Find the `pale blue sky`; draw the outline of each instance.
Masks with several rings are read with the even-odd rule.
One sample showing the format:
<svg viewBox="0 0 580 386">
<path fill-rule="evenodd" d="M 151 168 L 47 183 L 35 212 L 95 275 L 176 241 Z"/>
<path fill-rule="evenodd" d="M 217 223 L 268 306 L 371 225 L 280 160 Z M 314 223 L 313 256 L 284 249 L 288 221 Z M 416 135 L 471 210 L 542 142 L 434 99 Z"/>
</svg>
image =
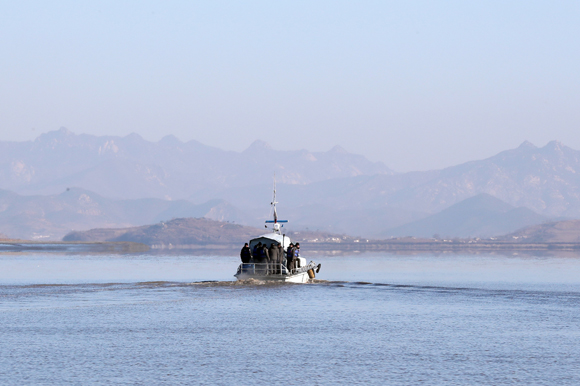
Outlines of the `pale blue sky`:
<svg viewBox="0 0 580 386">
<path fill-rule="evenodd" d="M 398 171 L 438 168 L 489 156 L 528 140 L 540 146 L 554 139 L 580 150 L 580 1 L 250 1 L 113 1 L 90 2 L 68 1 L 0 1 L 0 140 L 26 140 L 63 126 L 77 133 L 125 135 L 134 131 L 149 140 L 158 140 L 167 134 L 231 150 L 242 150 L 258 138 L 278 149 L 328 150 L 335 145 L 383 162 Z"/>
</svg>

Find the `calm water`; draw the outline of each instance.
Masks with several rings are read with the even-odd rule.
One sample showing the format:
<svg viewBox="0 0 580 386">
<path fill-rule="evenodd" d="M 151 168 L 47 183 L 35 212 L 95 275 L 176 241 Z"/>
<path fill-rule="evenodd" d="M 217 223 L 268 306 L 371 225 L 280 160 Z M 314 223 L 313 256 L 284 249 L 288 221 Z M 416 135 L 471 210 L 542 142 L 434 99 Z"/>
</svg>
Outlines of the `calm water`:
<svg viewBox="0 0 580 386">
<path fill-rule="evenodd" d="M 370 255 L 316 258 L 324 264 L 318 278 L 325 281 L 303 285 L 275 285 L 231 282 L 238 261 L 236 257 L 163 256 L 159 255 L 111 256 L 34 254 L 0 256 L 0 383 L 4 385 L 101 384 L 248 384 L 375 384 L 406 385 L 477 384 L 580 385 L 580 257 L 416 256 Z"/>
</svg>

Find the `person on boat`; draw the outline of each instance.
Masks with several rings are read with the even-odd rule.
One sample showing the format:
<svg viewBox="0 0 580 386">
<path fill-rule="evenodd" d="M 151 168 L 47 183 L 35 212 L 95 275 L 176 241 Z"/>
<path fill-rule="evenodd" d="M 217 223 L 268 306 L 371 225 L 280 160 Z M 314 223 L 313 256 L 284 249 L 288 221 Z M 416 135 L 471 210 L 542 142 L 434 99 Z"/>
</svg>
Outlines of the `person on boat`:
<svg viewBox="0 0 580 386">
<path fill-rule="evenodd" d="M 270 259 L 268 248 L 266 244 L 262 244 L 261 251 L 261 257 L 262 263 L 268 263 Z"/>
<path fill-rule="evenodd" d="M 271 243 L 270 247 L 268 251 L 269 255 L 269 272 L 271 273 L 275 273 L 277 264 L 278 262 L 278 251 L 276 243 Z"/>
<path fill-rule="evenodd" d="M 260 241 L 259 243 L 254 246 L 252 255 L 255 259 L 259 259 L 260 255 L 261 247 L 262 245 Z"/>
<path fill-rule="evenodd" d="M 291 242 L 287 249 L 286 257 L 287 267 L 288 271 L 291 273 L 294 263 L 294 246 Z"/>
<path fill-rule="evenodd" d="M 293 269 L 296 268 L 296 262 L 299 261 L 300 253 L 300 245 L 299 243 L 295 243 L 292 249 L 292 257 L 291 266 Z"/>
<path fill-rule="evenodd" d="M 267 245 L 263 243 L 259 251 L 260 255 L 260 264 L 261 262 L 260 268 L 259 266 L 261 274 L 266 274 L 268 270 L 267 271 L 269 261 L 270 259 Z"/>
<path fill-rule="evenodd" d="M 272 246 L 270 250 L 270 256 L 272 263 L 273 268 L 273 273 L 278 274 L 282 273 L 281 272 L 281 265 L 286 263 L 285 262 L 285 257 L 280 243 L 274 243 L 276 244 L 272 244 Z"/>
<path fill-rule="evenodd" d="M 279 244 L 279 258 L 280 264 L 286 267 L 286 252 L 282 246 L 283 245 Z"/>
<path fill-rule="evenodd" d="M 246 264 L 250 263 L 250 262 L 252 258 L 252 253 L 249 247 L 248 243 L 245 243 L 243 248 L 241 250 L 240 255 L 242 263 Z"/>
<path fill-rule="evenodd" d="M 280 243 L 277 243 L 277 259 L 278 273 L 281 273 L 282 265 L 284 265 L 284 267 L 286 263 L 286 259 L 284 251 Z"/>
<path fill-rule="evenodd" d="M 255 263 L 261 263 L 262 257 L 262 245 L 260 241 L 254 248 L 253 255 Z"/>
</svg>

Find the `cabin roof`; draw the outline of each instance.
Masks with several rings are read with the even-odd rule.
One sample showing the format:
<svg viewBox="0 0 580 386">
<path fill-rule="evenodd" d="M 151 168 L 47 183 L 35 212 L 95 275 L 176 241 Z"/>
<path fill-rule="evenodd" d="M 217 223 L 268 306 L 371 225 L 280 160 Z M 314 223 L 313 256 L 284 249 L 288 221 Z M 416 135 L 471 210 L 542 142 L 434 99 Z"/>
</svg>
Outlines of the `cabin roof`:
<svg viewBox="0 0 580 386">
<path fill-rule="evenodd" d="M 254 245 L 260 242 L 263 244 L 265 243 L 269 245 L 270 243 L 275 242 L 280 243 L 285 250 L 291 242 L 290 238 L 288 236 L 284 236 L 276 233 L 269 233 L 260 236 L 256 238 L 250 240 L 250 246 L 252 249 Z"/>
</svg>

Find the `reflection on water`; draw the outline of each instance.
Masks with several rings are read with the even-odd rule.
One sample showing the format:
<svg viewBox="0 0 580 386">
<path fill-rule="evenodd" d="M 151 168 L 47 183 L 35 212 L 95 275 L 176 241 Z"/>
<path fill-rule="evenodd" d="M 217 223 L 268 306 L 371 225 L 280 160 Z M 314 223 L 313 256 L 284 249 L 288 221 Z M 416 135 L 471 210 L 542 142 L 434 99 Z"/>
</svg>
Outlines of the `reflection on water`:
<svg viewBox="0 0 580 386">
<path fill-rule="evenodd" d="M 566 257 L 414 256 L 367 255 L 318 258 L 323 268 L 315 281 L 306 285 L 232 280 L 238 263 L 238 257 L 140 255 L 136 256 L 44 255 L 0 256 L 0 351 L 0 380 L 7 385 L 36 384 L 233 384 L 248 385 L 281 383 L 290 385 L 379 384 L 399 385 L 484 384 L 580 385 L 580 360 L 576 354 L 580 335 L 580 259 Z"/>
</svg>

